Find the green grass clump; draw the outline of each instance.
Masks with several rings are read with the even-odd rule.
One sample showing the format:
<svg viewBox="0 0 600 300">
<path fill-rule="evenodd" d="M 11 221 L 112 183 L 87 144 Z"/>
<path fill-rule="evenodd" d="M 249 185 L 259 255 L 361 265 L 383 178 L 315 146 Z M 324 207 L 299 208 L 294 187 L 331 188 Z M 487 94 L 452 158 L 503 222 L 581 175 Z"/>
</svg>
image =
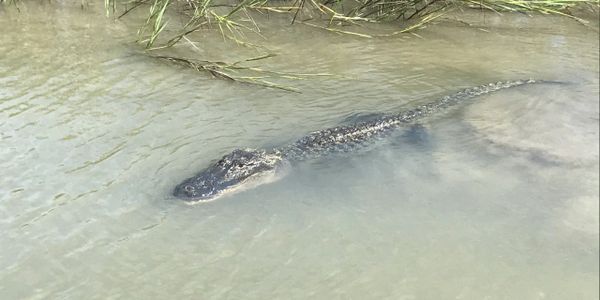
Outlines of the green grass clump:
<svg viewBox="0 0 600 300">
<path fill-rule="evenodd" d="M 274 13 L 288 16 L 290 23 L 299 23 L 335 33 L 370 38 L 407 33 L 419 29 L 453 9 L 475 8 L 499 13 L 508 12 L 553 14 L 571 18 L 585 25 L 589 22 L 571 14 L 570 9 L 577 7 L 583 7 L 593 12 L 597 16 L 600 0 L 292 0 L 288 1 L 284 0 L 104 0 L 107 16 L 124 17 L 133 10 L 144 10 L 145 19 L 138 31 L 137 40 L 151 56 L 189 67 L 198 71 L 205 72 L 219 78 L 269 87 L 293 90 L 293 88 L 278 85 L 268 80 L 275 78 L 299 78 L 298 74 L 271 72 L 259 68 L 242 66 L 246 63 L 272 57 L 270 54 L 231 63 L 206 61 L 174 56 L 156 55 L 155 51 L 168 48 L 185 41 L 196 48 L 195 43 L 190 40 L 190 35 L 203 30 L 217 28 L 224 39 L 233 41 L 240 45 L 261 49 L 261 45 L 254 45 L 245 38 L 248 32 L 261 36 L 260 28 L 254 18 L 258 15 Z M 347 25 L 356 25 L 377 22 L 396 22 L 400 27 L 397 31 L 385 34 L 362 33 L 349 30 Z M 169 24 L 169 18 L 183 19 L 184 23 Z M 0 0 L 0 3 L 15 3 L 19 0 Z"/>
<path fill-rule="evenodd" d="M 133 10 L 142 8 L 149 9 L 145 21 L 138 31 L 138 41 L 149 52 L 171 47 L 183 41 L 195 45 L 188 37 L 192 33 L 211 28 L 218 28 L 224 38 L 245 46 L 261 48 L 246 41 L 244 34 L 250 32 L 260 35 L 260 29 L 253 17 L 262 13 L 274 13 L 288 15 L 291 23 L 300 23 L 332 32 L 370 38 L 377 36 L 387 36 L 411 32 L 438 18 L 450 10 L 457 8 L 475 8 L 499 13 L 508 12 L 553 14 L 572 18 L 586 25 L 586 21 L 572 15 L 569 9 L 578 6 L 585 6 L 597 14 L 599 0 L 295 0 L 291 1 L 277 0 L 105 0 L 106 13 L 116 15 L 121 18 Z M 242 63 L 272 57 L 268 54 L 256 59 L 250 59 L 232 63 L 216 62 L 161 55 L 155 57 L 192 68 L 198 71 L 206 72 L 218 78 L 293 91 L 293 88 L 278 85 L 266 79 L 282 77 L 298 77 L 294 75 L 267 71 L 259 68 L 242 67 Z M 355 32 L 345 29 L 349 25 L 356 25 L 360 23 L 389 22 L 397 22 L 401 27 L 397 32 L 377 35 Z M 168 37 L 163 37 L 169 20 L 165 17 L 167 13 L 181 15 L 188 21 L 174 31 L 170 29 Z"/>
<path fill-rule="evenodd" d="M 290 23 L 300 22 L 334 32 L 367 37 L 373 36 L 344 30 L 339 26 L 364 22 L 401 21 L 405 26 L 397 33 L 405 33 L 419 28 L 435 19 L 450 9 L 461 7 L 478 8 L 498 12 L 536 12 L 544 14 L 554 14 L 570 17 L 583 23 L 587 22 L 574 16 L 568 10 L 579 5 L 585 5 L 597 11 L 599 0 L 297 0 L 293 1 L 263 0 L 218 1 L 214 0 L 127 0 L 120 2 L 122 0 L 105 0 L 107 14 L 115 13 L 118 7 L 125 7 L 119 18 L 133 10 L 142 7 L 150 8 L 146 21 L 141 27 L 138 33 L 140 42 L 148 49 L 158 49 L 172 46 L 193 32 L 207 28 L 217 27 L 225 38 L 244 44 L 243 32 L 252 32 L 259 33 L 260 31 L 250 12 L 272 12 L 290 15 Z M 157 46 L 156 42 L 167 24 L 165 13 L 169 10 L 184 15 L 187 20 L 178 33 L 167 38 L 165 42 Z M 327 22 L 314 22 L 315 15 Z M 299 19 L 300 13 L 311 16 Z"/>
</svg>

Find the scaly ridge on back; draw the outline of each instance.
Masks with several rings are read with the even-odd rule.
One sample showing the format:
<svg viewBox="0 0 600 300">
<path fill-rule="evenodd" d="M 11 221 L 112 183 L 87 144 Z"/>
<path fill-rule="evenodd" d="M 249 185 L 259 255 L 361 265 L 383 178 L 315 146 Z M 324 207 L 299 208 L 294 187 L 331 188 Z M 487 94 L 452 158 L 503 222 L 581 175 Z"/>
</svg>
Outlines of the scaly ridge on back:
<svg viewBox="0 0 600 300">
<path fill-rule="evenodd" d="M 291 144 L 280 149 L 274 150 L 287 159 L 294 160 L 304 160 L 324 153 L 349 150 L 367 140 L 373 137 L 378 136 L 400 125 L 413 122 L 460 103 L 471 98 L 490 93 L 500 90 L 527 84 L 539 83 L 539 81 L 531 80 L 502 81 L 465 89 L 452 95 L 446 96 L 436 101 L 421 105 L 394 115 L 383 117 L 377 120 L 370 121 L 348 126 L 341 126 L 313 132 Z"/>
</svg>

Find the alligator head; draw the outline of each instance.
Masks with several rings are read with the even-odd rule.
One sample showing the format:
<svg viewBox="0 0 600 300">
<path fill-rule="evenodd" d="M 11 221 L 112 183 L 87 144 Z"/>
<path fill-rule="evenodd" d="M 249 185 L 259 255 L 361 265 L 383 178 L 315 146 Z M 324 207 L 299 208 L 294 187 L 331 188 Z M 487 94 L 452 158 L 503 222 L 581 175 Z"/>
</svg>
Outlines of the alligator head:
<svg viewBox="0 0 600 300">
<path fill-rule="evenodd" d="M 212 201 L 226 193 L 237 191 L 277 180 L 277 176 L 283 163 L 281 156 L 261 150 L 244 149 L 244 150 L 236 149 L 219 160 L 195 176 L 187 179 L 177 186 L 173 191 L 173 195 L 185 201 L 189 204 Z"/>
</svg>

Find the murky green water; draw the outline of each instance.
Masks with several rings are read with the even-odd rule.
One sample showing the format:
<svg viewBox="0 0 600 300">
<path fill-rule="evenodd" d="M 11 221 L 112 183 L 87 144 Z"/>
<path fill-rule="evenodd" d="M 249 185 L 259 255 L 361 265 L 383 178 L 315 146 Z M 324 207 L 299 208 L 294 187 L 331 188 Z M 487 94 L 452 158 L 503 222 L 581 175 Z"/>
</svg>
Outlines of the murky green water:
<svg viewBox="0 0 600 300">
<path fill-rule="evenodd" d="M 103 18 L 101 2 L 83 9 L 71 4 L 23 3 L 20 12 L 0 7 L 0 250 L 0 299 L 442 299 L 598 299 L 599 272 L 598 192 L 599 84 L 598 34 L 564 18 L 507 16 L 503 20 L 492 14 L 463 16 L 479 26 L 471 28 L 447 21 L 412 35 L 367 40 L 349 36 L 340 36 L 301 25 L 289 26 L 284 23 L 262 29 L 269 39 L 260 42 L 279 55 L 264 64 L 275 70 L 336 73 L 338 77 L 290 81 L 304 93 L 297 94 L 220 81 L 145 57 L 134 43 L 135 17 L 121 21 Z M 410 139 L 402 130 L 367 151 L 319 159 L 300 165 L 280 181 L 204 205 L 187 206 L 169 196 L 174 185 L 236 147 L 257 148 L 287 143 L 311 131 L 339 125 L 359 113 L 397 112 L 414 101 L 427 101 L 469 86 L 494 81 L 529 77 L 570 81 L 570 85 L 525 87 L 494 94 L 422 123 L 425 130 L 420 139 Z M 230 51 L 251 55 L 253 51 L 218 42 L 216 34 L 201 47 L 211 53 Z"/>
</svg>

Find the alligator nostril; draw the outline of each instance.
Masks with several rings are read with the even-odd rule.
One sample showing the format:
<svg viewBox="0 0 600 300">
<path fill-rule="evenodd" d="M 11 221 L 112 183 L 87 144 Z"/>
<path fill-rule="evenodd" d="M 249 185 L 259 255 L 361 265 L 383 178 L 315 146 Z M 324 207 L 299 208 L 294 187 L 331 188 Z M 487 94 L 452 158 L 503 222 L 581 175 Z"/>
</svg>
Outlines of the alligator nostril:
<svg viewBox="0 0 600 300">
<path fill-rule="evenodd" d="M 184 188 L 185 191 L 189 193 L 193 192 L 194 190 L 194 188 L 192 186 L 188 185 L 187 184 Z"/>
</svg>

